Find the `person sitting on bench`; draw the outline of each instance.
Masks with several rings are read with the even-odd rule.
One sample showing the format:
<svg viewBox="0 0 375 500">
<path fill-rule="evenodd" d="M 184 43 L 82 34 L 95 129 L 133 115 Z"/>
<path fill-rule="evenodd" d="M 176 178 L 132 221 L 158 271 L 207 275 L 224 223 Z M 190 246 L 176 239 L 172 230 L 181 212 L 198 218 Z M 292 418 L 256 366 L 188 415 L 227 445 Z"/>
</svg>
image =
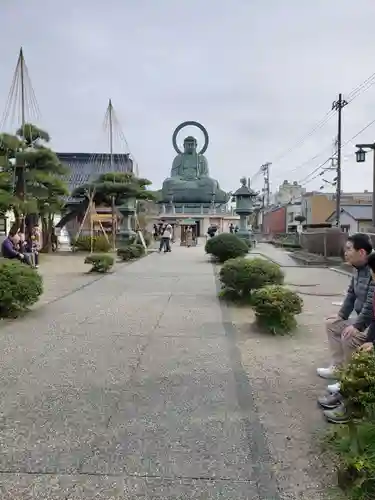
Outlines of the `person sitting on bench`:
<svg viewBox="0 0 375 500">
<path fill-rule="evenodd" d="M 18 233 L 13 233 L 11 232 L 6 239 L 2 242 L 1 249 L 2 256 L 7 259 L 17 259 L 31 266 L 32 264 L 31 260 L 29 255 L 21 251 L 19 246 L 21 242 L 21 239 Z"/>
</svg>

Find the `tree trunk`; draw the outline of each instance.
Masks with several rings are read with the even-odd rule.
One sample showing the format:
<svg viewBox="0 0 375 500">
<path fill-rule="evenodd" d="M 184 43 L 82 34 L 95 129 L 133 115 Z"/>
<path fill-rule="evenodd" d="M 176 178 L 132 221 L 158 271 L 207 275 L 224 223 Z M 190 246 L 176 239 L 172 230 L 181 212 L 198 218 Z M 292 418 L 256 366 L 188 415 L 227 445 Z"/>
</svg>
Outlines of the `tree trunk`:
<svg viewBox="0 0 375 500">
<path fill-rule="evenodd" d="M 43 238 L 42 247 L 41 251 L 44 253 L 50 253 L 52 250 L 52 237 L 53 225 L 54 219 L 53 214 L 46 214 L 42 216 L 42 230 Z"/>
<path fill-rule="evenodd" d="M 14 209 L 13 209 L 15 220 L 10 230 L 11 233 L 14 233 L 20 230 L 21 230 L 21 223 L 22 221 L 21 214 L 18 210 Z"/>
</svg>

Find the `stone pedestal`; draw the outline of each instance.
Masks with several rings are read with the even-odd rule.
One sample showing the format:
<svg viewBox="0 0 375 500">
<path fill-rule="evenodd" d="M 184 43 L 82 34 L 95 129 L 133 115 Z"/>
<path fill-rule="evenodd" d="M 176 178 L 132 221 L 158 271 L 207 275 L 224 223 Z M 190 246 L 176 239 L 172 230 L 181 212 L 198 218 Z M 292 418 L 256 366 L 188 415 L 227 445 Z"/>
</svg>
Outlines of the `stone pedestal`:
<svg viewBox="0 0 375 500">
<path fill-rule="evenodd" d="M 133 198 L 129 198 L 120 206 L 118 208 L 122 216 L 123 216 L 117 237 L 117 247 L 121 248 L 121 247 L 126 245 L 130 243 L 135 240 L 137 234 L 133 230 L 131 226 L 131 219 L 134 215 L 136 211 L 136 200 Z"/>
</svg>

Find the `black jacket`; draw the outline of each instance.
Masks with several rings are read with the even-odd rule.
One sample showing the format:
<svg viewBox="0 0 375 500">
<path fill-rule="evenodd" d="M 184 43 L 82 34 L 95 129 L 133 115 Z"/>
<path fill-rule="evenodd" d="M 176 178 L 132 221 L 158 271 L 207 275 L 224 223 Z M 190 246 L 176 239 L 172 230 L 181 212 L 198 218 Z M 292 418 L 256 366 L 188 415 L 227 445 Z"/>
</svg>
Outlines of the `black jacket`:
<svg viewBox="0 0 375 500">
<path fill-rule="evenodd" d="M 367 331 L 367 335 L 366 342 L 372 342 L 375 346 L 375 295 L 374 295 L 372 303 L 373 307 L 373 313 L 371 322 Z"/>
</svg>

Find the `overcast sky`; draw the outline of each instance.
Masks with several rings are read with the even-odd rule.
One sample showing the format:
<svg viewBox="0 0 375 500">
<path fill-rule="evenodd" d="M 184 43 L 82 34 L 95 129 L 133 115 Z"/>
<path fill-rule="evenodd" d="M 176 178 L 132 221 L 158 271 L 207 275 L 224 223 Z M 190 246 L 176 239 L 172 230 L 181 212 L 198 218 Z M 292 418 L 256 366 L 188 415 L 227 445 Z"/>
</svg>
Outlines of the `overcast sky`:
<svg viewBox="0 0 375 500">
<path fill-rule="evenodd" d="M 375 0 L 305 1 L 295 0 L 67 0 L 0 0 L 0 45 L 3 49 L 0 61 L 0 110 L 4 110 L 19 49 L 22 44 L 40 112 L 37 122 L 50 132 L 55 150 L 69 152 L 91 152 L 108 151 L 108 139 L 102 126 L 108 98 L 112 98 L 119 122 L 142 175 L 151 179 L 157 188 L 168 175 L 174 155 L 171 138 L 174 128 L 184 120 L 199 120 L 207 129 L 211 137 L 207 153 L 211 176 L 217 178 L 225 190 L 237 189 L 241 175 L 252 176 L 263 162 L 270 161 L 272 190 L 284 179 L 301 181 L 329 156 L 336 131 L 336 116 L 297 148 L 292 147 L 325 116 L 340 91 L 346 95 L 375 72 L 374 48 L 375 44 Z M 344 143 L 375 118 L 375 84 L 343 110 L 343 139 Z M 344 148 L 343 187 L 345 191 L 372 189 L 372 160 L 357 165 L 354 160 L 354 146 L 350 143 Z M 353 142 L 371 142 L 375 140 L 375 123 Z M 116 152 L 126 152 L 126 146 L 117 129 L 115 144 Z M 33 101 L 28 97 L 28 117 L 35 121 Z M 12 111 L 7 119 L 6 126 L 15 126 L 16 117 Z M 320 188 L 320 180 L 316 179 L 306 185 L 308 189 Z M 256 189 L 261 186 L 259 178 L 253 182 Z M 280 155 L 290 149 L 290 153 L 279 160 Z M 324 178 L 331 179 L 334 175 L 327 173 Z"/>
</svg>

